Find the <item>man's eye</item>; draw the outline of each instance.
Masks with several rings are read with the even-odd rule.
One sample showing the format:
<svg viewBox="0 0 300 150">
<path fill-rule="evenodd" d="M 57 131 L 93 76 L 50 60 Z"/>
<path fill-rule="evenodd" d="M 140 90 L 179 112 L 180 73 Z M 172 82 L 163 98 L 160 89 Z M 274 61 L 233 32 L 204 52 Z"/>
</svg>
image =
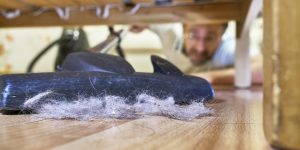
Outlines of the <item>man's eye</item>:
<svg viewBox="0 0 300 150">
<path fill-rule="evenodd" d="M 206 42 L 210 42 L 214 40 L 214 38 L 212 37 L 206 37 L 205 40 Z"/>
<path fill-rule="evenodd" d="M 195 39 L 196 38 L 195 35 L 196 34 L 190 33 L 189 32 L 188 37 L 191 39 Z"/>
</svg>

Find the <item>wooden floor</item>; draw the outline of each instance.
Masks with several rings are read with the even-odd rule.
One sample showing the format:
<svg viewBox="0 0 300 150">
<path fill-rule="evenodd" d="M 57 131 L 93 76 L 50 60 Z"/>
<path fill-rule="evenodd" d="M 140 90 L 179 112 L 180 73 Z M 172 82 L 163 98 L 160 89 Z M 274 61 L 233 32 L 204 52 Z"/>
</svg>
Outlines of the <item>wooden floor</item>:
<svg viewBox="0 0 300 150">
<path fill-rule="evenodd" d="M 211 116 L 203 117 L 190 121 L 181 121 L 157 116 L 131 120 L 106 119 L 94 121 L 56 120 L 40 120 L 32 118 L 30 115 L 0 115 L 0 149 L 81 149 L 79 150 L 88 149 L 147 149 L 180 149 L 184 150 L 191 149 L 198 149 L 209 150 L 207 149 L 238 150 L 251 149 L 256 150 L 267 149 L 271 149 L 264 138 L 262 126 L 262 91 L 257 90 L 218 90 L 216 93 L 216 100 L 208 106 L 215 110 L 215 114 Z"/>
</svg>

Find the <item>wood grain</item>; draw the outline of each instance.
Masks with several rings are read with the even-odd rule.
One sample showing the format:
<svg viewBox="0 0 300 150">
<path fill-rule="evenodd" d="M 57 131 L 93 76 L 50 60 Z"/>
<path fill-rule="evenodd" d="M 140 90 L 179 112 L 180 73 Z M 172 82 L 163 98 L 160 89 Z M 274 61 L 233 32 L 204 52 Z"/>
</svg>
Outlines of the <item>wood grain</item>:
<svg viewBox="0 0 300 150">
<path fill-rule="evenodd" d="M 70 6 L 76 6 L 93 5 L 98 4 L 96 5 L 116 4 L 120 3 L 123 1 L 121 0 L 0 0 L 0 7 L 4 8 L 5 9 L 27 9 L 31 7 L 41 7 L 39 6 L 46 7 L 53 7 L 57 6 L 61 7 Z M 152 3 L 155 1 L 151 0 L 132 0 L 133 3 Z M 213 0 L 213 2 L 236 2 L 241 0 Z M 187 2 L 195 2 L 192 0 L 173 0 L 174 3 Z"/>
<path fill-rule="evenodd" d="M 299 11 L 300 4 L 300 0 L 264 0 L 264 46 L 263 50 L 264 78 L 264 129 L 268 140 L 273 145 L 280 148 L 293 149 L 300 149 L 300 110 L 299 112 L 300 104 L 300 91 L 299 93 L 300 83 L 299 76 L 300 72 L 299 68 L 300 62 L 299 58 L 300 54 L 299 47 L 300 32 L 299 28 L 300 24 L 300 9 Z"/>
<path fill-rule="evenodd" d="M 65 1 L 53 0 L 49 1 L 33 0 L 22 0 L 23 3 L 16 6 L 13 2 L 13 7 L 20 7 L 24 5 L 24 10 L 26 7 L 26 10 L 22 11 L 21 15 L 13 19 L 7 19 L 0 14 L 0 27 L 17 27 L 50 26 L 76 26 L 85 25 L 108 24 L 122 24 L 145 23 L 179 22 L 196 22 L 207 23 L 226 22 L 231 20 L 235 20 L 237 21 L 242 20 L 241 2 L 235 0 L 206 3 L 195 5 L 189 5 L 169 7 L 157 6 L 142 8 L 134 15 L 129 15 L 126 13 L 130 10 L 125 9 L 121 11 L 117 9 L 110 9 L 110 14 L 108 18 L 97 17 L 95 10 L 84 11 L 82 12 L 77 9 L 71 11 L 69 19 L 65 20 L 60 19 L 56 12 L 53 10 L 45 12 L 35 17 L 31 8 L 42 7 L 50 7 L 70 5 L 76 7 L 84 3 L 81 1 Z M 86 2 L 90 5 L 97 6 L 101 6 L 103 11 L 104 7 L 102 3 L 104 2 L 99 0 L 99 4 L 88 3 L 89 1 Z M 0 0 L 0 8 L 7 8 L 7 2 Z"/>
<path fill-rule="evenodd" d="M 184 121 L 176 120 L 160 116 L 154 116 L 131 120 L 106 119 L 91 121 L 61 120 L 38 120 L 29 115 L 10 116 L 0 115 L 0 149 L 131 149 L 180 149 L 184 150 L 189 149 L 255 149 L 270 149 L 263 135 L 262 124 L 262 95 L 261 90 L 220 90 L 216 92 L 216 99 L 207 106 L 214 109 L 214 114 L 210 116 L 202 117 L 189 121 Z"/>
</svg>

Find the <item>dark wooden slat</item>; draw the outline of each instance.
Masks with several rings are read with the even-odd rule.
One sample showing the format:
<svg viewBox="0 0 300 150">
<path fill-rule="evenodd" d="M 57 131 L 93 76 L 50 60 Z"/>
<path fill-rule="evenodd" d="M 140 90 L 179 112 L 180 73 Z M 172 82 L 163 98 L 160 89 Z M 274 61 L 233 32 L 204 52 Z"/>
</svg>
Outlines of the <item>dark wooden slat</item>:
<svg viewBox="0 0 300 150">
<path fill-rule="evenodd" d="M 0 0 L 0 7 L 4 9 L 18 9 L 25 8 L 28 6 L 23 3 L 18 1 L 12 0 Z"/>
<path fill-rule="evenodd" d="M 39 16 L 33 16 L 32 13 L 24 13 L 16 19 L 8 20 L 0 16 L 0 27 L 4 27 L 45 26 L 63 26 L 82 25 L 105 24 L 119 24 L 144 23 L 172 22 L 193 22 L 197 21 L 202 22 L 222 22 L 230 20 L 241 20 L 240 11 L 240 3 L 215 3 L 213 4 L 199 5 L 187 6 L 165 7 L 158 7 L 144 8 L 138 11 L 138 13 L 132 16 L 127 16 L 124 12 L 120 12 L 116 9 L 112 9 L 110 15 L 108 19 L 103 19 L 96 16 L 94 11 L 86 11 L 82 12 L 78 11 L 72 11 L 70 17 L 69 21 L 64 21 L 60 19 L 54 11 L 44 13 Z"/>
<path fill-rule="evenodd" d="M 23 2 L 37 7 L 54 7 L 55 5 L 56 4 L 52 2 L 47 0 L 22 0 Z"/>
</svg>

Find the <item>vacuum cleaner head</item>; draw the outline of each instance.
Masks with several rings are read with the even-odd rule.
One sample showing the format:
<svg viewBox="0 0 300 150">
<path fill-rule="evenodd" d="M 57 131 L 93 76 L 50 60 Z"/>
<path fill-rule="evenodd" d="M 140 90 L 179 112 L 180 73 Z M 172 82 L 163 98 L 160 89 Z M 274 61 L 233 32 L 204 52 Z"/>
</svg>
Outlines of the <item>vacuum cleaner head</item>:
<svg viewBox="0 0 300 150">
<path fill-rule="evenodd" d="M 52 91 L 45 95 L 39 97 L 41 103 L 46 103 L 48 97 L 59 97 L 59 100 L 71 101 L 75 99 L 79 96 L 95 96 L 114 95 L 127 98 L 127 103 L 132 104 L 136 103 L 136 96 L 143 92 L 162 99 L 170 96 L 174 97 L 176 104 L 190 104 L 196 102 L 202 101 L 206 102 L 214 98 L 214 91 L 211 85 L 204 79 L 183 74 L 178 68 L 168 61 L 157 56 L 151 56 L 151 60 L 154 68 L 154 73 L 143 73 L 135 72 L 133 68 L 127 61 L 120 57 L 105 54 L 86 52 L 77 52 L 68 55 L 63 64 L 61 71 L 50 73 L 38 73 L 14 74 L 4 75 L 0 76 L 0 109 L 5 112 L 10 112 L 22 110 L 26 110 L 24 103 L 29 99 L 43 92 Z"/>
</svg>

